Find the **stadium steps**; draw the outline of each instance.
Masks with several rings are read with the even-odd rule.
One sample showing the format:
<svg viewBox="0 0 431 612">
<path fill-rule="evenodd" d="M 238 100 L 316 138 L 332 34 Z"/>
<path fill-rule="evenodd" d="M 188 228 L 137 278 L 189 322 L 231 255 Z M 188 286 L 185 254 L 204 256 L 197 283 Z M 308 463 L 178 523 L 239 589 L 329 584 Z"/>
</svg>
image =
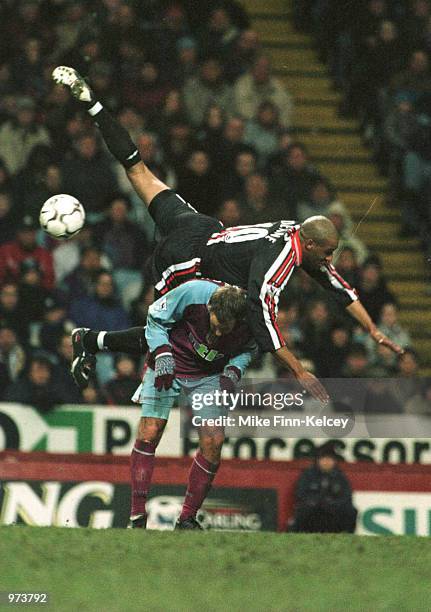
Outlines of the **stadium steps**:
<svg viewBox="0 0 431 612">
<path fill-rule="evenodd" d="M 316 101 L 316 94 L 318 97 L 323 96 L 324 101 L 331 98 L 334 100 L 341 99 L 341 96 L 333 88 L 332 82 L 325 73 L 311 73 L 295 76 L 292 73 L 286 74 L 286 69 L 282 70 L 279 66 L 273 66 L 274 71 L 280 80 L 289 87 L 290 92 L 294 95 L 296 99 L 302 96 L 305 98 L 308 97 Z"/>
<path fill-rule="evenodd" d="M 431 296 L 425 296 L 418 302 L 414 295 L 407 295 L 409 296 L 400 295 L 400 303 L 404 307 L 408 307 L 410 310 L 418 312 L 431 312 Z"/>
<path fill-rule="evenodd" d="M 408 278 L 404 280 L 398 280 L 395 284 L 393 280 L 388 283 L 390 289 L 396 291 L 400 299 L 406 299 L 406 301 L 415 301 L 416 297 L 415 296 L 421 293 L 423 289 L 423 284 L 419 281 L 413 278 L 413 279 Z M 431 311 L 431 296 L 426 299 L 421 300 L 421 303 L 427 304 Z M 431 329 L 430 332 L 431 335 Z"/>
<path fill-rule="evenodd" d="M 274 23 L 274 20 L 264 15 L 259 18 L 255 18 L 254 22 L 259 21 L 260 37 L 261 42 L 267 47 L 272 47 L 279 48 L 282 44 L 287 48 L 291 48 L 298 49 L 302 48 L 309 49 L 310 45 L 309 36 L 295 31 L 289 28 L 286 28 L 286 23 L 290 23 L 285 17 L 278 20 Z"/>
<path fill-rule="evenodd" d="M 244 6 L 252 19 L 254 15 L 266 17 L 270 17 L 271 20 L 283 17 L 288 17 L 291 24 L 290 19 L 292 12 L 290 2 L 286 2 L 286 0 L 242 0 L 241 2 Z M 292 30 L 294 29 L 291 23 Z"/>
<path fill-rule="evenodd" d="M 292 18 L 292 3 L 288 0 L 240 0 L 252 19 L 252 27 L 258 32 L 264 52 L 272 59 L 274 72 L 294 97 L 295 107 L 293 131 L 296 137 L 307 146 L 312 158 L 318 166 L 329 178 L 337 190 L 339 198 L 347 207 L 353 218 L 355 227 L 360 223 L 357 234 L 373 252 L 380 253 L 390 288 L 398 298 L 401 306 L 400 320 L 409 330 L 419 351 L 423 365 L 421 372 L 431 376 L 431 334 L 425 330 L 431 330 L 431 299 L 425 293 L 426 266 L 418 241 L 414 239 L 402 240 L 398 238 L 400 223 L 399 210 L 386 203 L 387 180 L 379 175 L 372 161 L 370 152 L 361 141 L 358 122 L 339 117 L 337 111 L 341 98 L 334 88 L 326 67 L 318 60 L 311 37 L 295 30 Z"/>
<path fill-rule="evenodd" d="M 336 188 L 340 191 L 344 189 L 352 192 L 361 193 L 359 192 L 366 193 L 376 192 L 379 194 L 384 194 L 387 186 L 386 180 L 383 178 L 370 172 L 368 173 L 364 173 L 359 164 L 353 172 L 343 171 L 343 167 L 338 167 L 337 171 L 327 173 L 327 175 Z"/>
<path fill-rule="evenodd" d="M 308 146 L 307 148 L 310 155 L 319 167 L 321 162 L 334 163 L 369 163 L 371 160 L 370 153 L 366 149 L 362 150 L 355 150 L 349 145 L 346 146 L 340 145 L 333 146 L 316 143 Z"/>
</svg>

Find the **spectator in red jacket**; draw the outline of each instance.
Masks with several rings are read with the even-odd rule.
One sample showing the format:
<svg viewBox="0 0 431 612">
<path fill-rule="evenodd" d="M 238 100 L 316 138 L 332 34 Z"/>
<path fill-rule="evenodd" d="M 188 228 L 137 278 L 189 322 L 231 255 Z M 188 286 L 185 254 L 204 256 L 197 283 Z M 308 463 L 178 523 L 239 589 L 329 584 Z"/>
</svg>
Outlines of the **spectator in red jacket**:
<svg viewBox="0 0 431 612">
<path fill-rule="evenodd" d="M 15 240 L 3 244 L 0 248 L 0 284 L 7 280 L 15 282 L 19 280 L 21 267 L 22 262 L 26 260 L 35 260 L 38 264 L 42 277 L 41 281 L 44 288 L 50 291 L 54 286 L 55 278 L 53 264 L 52 254 L 46 249 L 37 245 L 36 238 L 36 234 L 38 227 L 37 221 L 33 217 L 26 215 L 22 219 L 17 229 Z"/>
</svg>

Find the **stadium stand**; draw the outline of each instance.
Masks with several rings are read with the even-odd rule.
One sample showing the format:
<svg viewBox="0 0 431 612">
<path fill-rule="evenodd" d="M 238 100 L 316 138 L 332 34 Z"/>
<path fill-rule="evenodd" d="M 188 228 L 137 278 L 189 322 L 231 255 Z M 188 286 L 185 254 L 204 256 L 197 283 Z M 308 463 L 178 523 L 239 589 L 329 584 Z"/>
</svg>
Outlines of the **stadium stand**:
<svg viewBox="0 0 431 612">
<path fill-rule="evenodd" d="M 360 17 L 366 32 L 375 35 L 379 27 L 390 18 L 398 24 L 403 24 L 403 18 L 408 16 L 408 29 L 414 23 L 422 30 L 419 39 L 400 30 L 400 36 L 409 41 L 409 45 L 398 46 L 398 68 L 406 66 L 405 75 L 412 73 L 408 66 L 409 49 L 423 49 L 426 44 L 426 14 L 420 20 L 414 17 L 420 3 L 412 3 L 412 14 L 408 14 L 408 2 L 380 2 L 349 5 L 347 13 L 343 4 L 300 0 L 290 3 L 272 1 L 266 3 L 264 8 L 257 2 L 247 2 L 253 25 L 259 35 L 266 52 L 277 58 L 278 72 L 295 98 L 295 129 L 300 135 L 300 140 L 307 144 L 314 161 L 334 183 L 340 198 L 357 224 L 372 204 L 372 208 L 356 233 L 372 251 L 380 255 L 384 271 L 390 287 L 400 306 L 400 321 L 409 328 L 424 365 L 429 361 L 431 353 L 431 341 L 425 329 L 429 321 L 430 303 L 425 284 L 429 275 L 429 226 L 424 239 L 419 233 L 400 240 L 399 233 L 402 228 L 398 201 L 405 202 L 402 191 L 378 171 L 378 126 L 374 127 L 377 134 L 370 136 L 371 125 L 364 120 L 365 109 L 360 107 L 355 111 L 346 112 L 344 101 L 351 88 L 352 76 L 346 68 L 344 79 L 338 78 L 337 67 L 344 62 L 351 69 L 363 49 L 352 42 L 358 31 L 357 24 Z M 371 19 L 368 12 L 373 10 L 375 4 L 383 7 L 382 15 Z M 346 37 L 355 53 L 353 58 L 346 49 Z M 396 189 L 398 205 L 391 196 Z M 429 368 L 422 368 L 421 373 L 429 373 Z M 321 58 L 328 62 L 327 67 L 322 63 Z M 426 257 L 420 252 L 425 248 Z M 388 112 L 383 105 L 382 113 Z"/>
<path fill-rule="evenodd" d="M 67 303 L 55 324 L 65 332 L 90 303 L 94 312 L 119 311 L 124 322 L 137 317 L 149 291 L 145 281 L 146 261 L 154 240 L 154 229 L 123 175 L 100 142 L 91 123 L 63 88 L 51 82 L 52 67 L 63 62 L 79 69 L 138 142 L 142 156 L 151 169 L 207 214 L 250 223 L 276 217 L 289 219 L 299 214 L 329 214 L 344 232 L 343 247 L 352 249 L 344 262 L 378 321 L 386 303 L 397 303 L 392 328 L 406 327 L 423 364 L 431 357 L 431 338 L 424 329 L 431 320 L 431 298 L 424 295 L 426 270 L 419 237 L 399 238 L 400 213 L 395 202 L 387 200 L 388 189 L 395 190 L 393 166 L 400 159 L 388 155 L 389 179 L 381 174 L 374 160 L 382 158 L 382 133 L 394 133 L 395 116 L 376 117 L 361 97 L 356 108 L 349 108 L 357 83 L 349 72 L 346 58 L 354 43 L 323 9 L 333 3 L 274 0 L 226 0 L 215 4 L 186 1 L 166 2 L 18 0 L 2 2 L 0 9 L 0 262 L 9 261 L 13 242 L 14 266 L 1 266 L 0 319 L 6 340 L 0 343 L 1 375 L 7 383 L 1 385 L 0 400 L 8 397 L 8 386 L 16 383 L 17 372 L 10 372 L 10 351 L 26 355 L 28 364 L 47 346 L 41 335 L 44 299 L 49 298 Z M 359 342 L 365 349 L 366 366 L 388 372 L 343 314 L 330 310 L 318 291 L 299 275 L 293 288 L 281 306 L 290 313 L 286 332 L 290 346 L 313 362 L 318 374 L 329 374 L 305 339 L 314 334 L 321 346 L 329 337 L 335 353 L 334 370 L 342 372 L 340 361 Z M 87 227 L 70 243 L 58 244 L 33 229 L 39 207 L 51 194 L 67 192 L 79 198 L 89 213 Z M 102 269 L 117 286 L 108 296 L 98 295 L 94 287 Z M 30 257 L 17 251 L 15 236 L 23 235 L 38 245 Z M 48 341 L 52 367 L 64 367 L 64 356 Z M 82 402 L 103 401 L 106 396 L 96 387 L 81 397 Z M 39 262 L 53 264 L 56 278 L 54 286 Z M 22 324 L 14 332 L 7 309 L 15 310 Z M 334 25 L 330 39 L 322 39 L 323 23 Z M 107 371 L 100 371 L 102 384 L 114 374 L 112 361 Z M 28 313 L 28 297 L 42 308 Z M 408 50 L 402 49 L 400 60 L 408 59 Z"/>
</svg>

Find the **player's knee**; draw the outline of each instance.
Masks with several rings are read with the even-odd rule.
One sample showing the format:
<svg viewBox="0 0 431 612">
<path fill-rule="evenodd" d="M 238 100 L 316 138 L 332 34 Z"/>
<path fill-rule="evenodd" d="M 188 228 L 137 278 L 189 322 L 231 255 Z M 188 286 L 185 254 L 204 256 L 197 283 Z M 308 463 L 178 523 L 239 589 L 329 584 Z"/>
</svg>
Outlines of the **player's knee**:
<svg viewBox="0 0 431 612">
<path fill-rule="evenodd" d="M 151 442 L 158 444 L 162 436 L 166 423 L 166 419 L 160 419 L 149 417 L 142 417 L 139 424 L 137 437 L 141 441 Z"/>
<path fill-rule="evenodd" d="M 218 448 L 210 447 L 202 448 L 201 446 L 201 451 L 206 460 L 212 464 L 216 465 L 220 463 L 221 457 L 221 446 Z"/>
<path fill-rule="evenodd" d="M 202 453 L 207 460 L 212 463 L 216 464 L 220 462 L 221 451 L 223 444 L 225 438 L 224 433 L 218 432 L 213 432 L 200 436 L 200 448 Z"/>
</svg>

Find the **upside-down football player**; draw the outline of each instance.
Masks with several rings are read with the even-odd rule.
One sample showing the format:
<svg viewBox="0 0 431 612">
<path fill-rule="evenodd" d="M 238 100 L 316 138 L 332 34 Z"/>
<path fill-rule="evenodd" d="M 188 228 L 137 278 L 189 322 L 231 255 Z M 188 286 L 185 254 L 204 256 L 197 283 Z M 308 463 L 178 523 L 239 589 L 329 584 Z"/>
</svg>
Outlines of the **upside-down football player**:
<svg viewBox="0 0 431 612">
<path fill-rule="evenodd" d="M 162 436 L 171 409 L 181 392 L 186 395 L 193 409 L 193 396 L 199 393 L 199 398 L 206 397 L 206 403 L 198 412 L 200 418 L 197 429 L 199 436 L 199 449 L 191 466 L 187 490 L 181 514 L 176 523 L 175 529 L 202 529 L 195 517 L 206 496 L 219 466 L 221 449 L 224 439 L 224 428 L 206 420 L 226 415 L 227 408 L 214 401 L 210 403 L 208 399 L 218 391 L 233 392 L 257 348 L 246 322 L 246 294 L 244 290 L 217 282 L 200 279 L 186 282 L 155 301 L 149 309 L 145 334 L 149 349 L 148 366 L 142 383 L 132 399 L 142 405 L 142 415 L 139 423 L 138 434 L 131 457 L 132 498 L 130 520 L 130 526 L 134 528 L 145 528 L 147 519 L 146 502 L 153 471 L 156 448 Z"/>
<path fill-rule="evenodd" d="M 88 84 L 72 67 L 59 66 L 53 72 L 54 81 L 69 87 L 73 96 L 84 105 L 99 129 L 111 153 L 123 165 L 136 192 L 146 205 L 163 237 L 154 251 L 152 268 L 154 286 L 160 296 L 187 280 L 201 276 L 226 282 L 247 289 L 247 319 L 259 347 L 262 352 L 273 352 L 278 361 L 293 374 L 303 387 L 316 398 L 324 402 L 328 400 L 327 392 L 317 378 L 305 369 L 295 356 L 287 347 L 276 322 L 279 297 L 297 267 L 301 267 L 345 306 L 347 310 L 368 332 L 373 340 L 388 347 L 398 354 L 403 350 L 380 332 L 359 300 L 356 293 L 338 273 L 332 264 L 333 253 L 338 247 L 338 232 L 327 218 L 319 216 L 309 218 L 300 225 L 284 220 L 240 227 L 226 228 L 217 220 L 199 213 L 153 174 L 141 160 L 139 152 L 127 132 L 95 98 Z M 122 332 L 106 334 L 104 344 L 87 341 L 87 330 L 79 329 L 73 337 L 74 355 L 73 374 L 78 383 L 85 384 L 88 377 L 88 354 L 96 352 L 98 348 L 128 352 L 147 351 L 141 327 Z"/>
</svg>

